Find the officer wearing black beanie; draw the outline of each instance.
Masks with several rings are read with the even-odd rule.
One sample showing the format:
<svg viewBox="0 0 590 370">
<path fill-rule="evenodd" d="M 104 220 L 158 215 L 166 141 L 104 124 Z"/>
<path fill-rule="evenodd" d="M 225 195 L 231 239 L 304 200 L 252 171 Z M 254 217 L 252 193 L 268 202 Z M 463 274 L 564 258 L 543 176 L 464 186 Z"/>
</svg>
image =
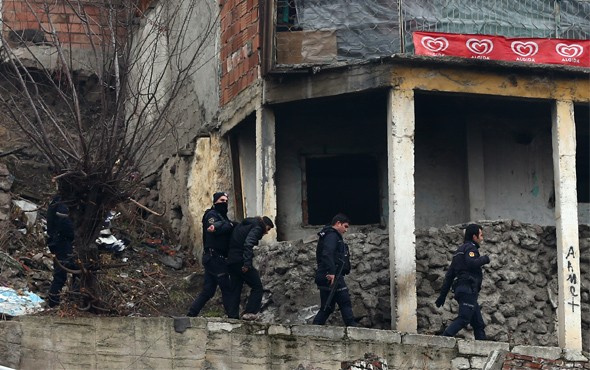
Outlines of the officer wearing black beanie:
<svg viewBox="0 0 590 370">
<path fill-rule="evenodd" d="M 234 224 L 227 218 L 228 208 L 228 195 L 224 192 L 216 192 L 213 196 L 213 207 L 207 210 L 204 214 L 202 219 L 203 235 L 203 255 L 202 262 L 205 269 L 204 284 L 202 292 L 196 297 L 189 310 L 187 316 L 192 317 L 197 316 L 208 300 L 212 298 L 216 291 L 218 285 L 221 289 L 224 308 L 227 314 L 229 305 L 230 281 L 226 262 L 230 237 Z"/>
</svg>

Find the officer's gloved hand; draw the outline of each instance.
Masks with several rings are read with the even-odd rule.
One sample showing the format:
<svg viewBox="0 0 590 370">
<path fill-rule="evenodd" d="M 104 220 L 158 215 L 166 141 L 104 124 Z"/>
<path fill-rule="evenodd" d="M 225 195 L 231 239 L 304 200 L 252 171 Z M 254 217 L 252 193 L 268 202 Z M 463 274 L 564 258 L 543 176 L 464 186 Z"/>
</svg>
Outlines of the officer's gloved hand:
<svg viewBox="0 0 590 370">
<path fill-rule="evenodd" d="M 484 264 L 486 264 L 490 263 L 490 259 L 488 255 L 484 255 L 483 257 L 482 255 L 484 262 Z"/>
<path fill-rule="evenodd" d="M 441 307 L 445 302 L 445 298 L 447 298 L 443 296 L 439 296 L 435 302 L 436 307 Z"/>
</svg>

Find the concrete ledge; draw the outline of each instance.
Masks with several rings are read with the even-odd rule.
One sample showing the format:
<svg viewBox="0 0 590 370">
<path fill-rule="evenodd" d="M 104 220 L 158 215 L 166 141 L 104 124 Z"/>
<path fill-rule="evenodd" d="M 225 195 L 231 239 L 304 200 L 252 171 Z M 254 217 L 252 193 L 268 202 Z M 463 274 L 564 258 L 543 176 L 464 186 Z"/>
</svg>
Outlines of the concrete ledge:
<svg viewBox="0 0 590 370">
<path fill-rule="evenodd" d="M 268 335 L 291 335 L 291 331 L 290 327 L 281 325 L 276 325 L 270 324 L 267 331 Z"/>
<path fill-rule="evenodd" d="M 504 342 L 479 341 L 463 340 L 459 340 L 458 343 L 459 354 L 472 355 L 487 356 L 495 350 L 501 350 L 510 351 L 509 344 Z"/>
<path fill-rule="evenodd" d="M 372 329 L 366 328 L 348 327 L 346 330 L 348 338 L 354 340 L 360 340 L 377 341 L 387 343 L 397 344 L 401 343 L 401 334 L 395 331 Z"/>
<path fill-rule="evenodd" d="M 208 326 L 209 321 L 207 319 L 200 317 L 191 317 L 190 320 L 191 328 L 196 329 L 206 329 Z"/>
<path fill-rule="evenodd" d="M 441 336 L 424 335 L 416 334 L 404 334 L 402 337 L 402 343 L 407 345 L 432 346 L 440 347 L 445 348 L 453 348 L 456 346 L 457 342 L 456 338 Z M 488 353 L 484 354 L 487 356 Z"/>
<path fill-rule="evenodd" d="M 558 347 L 551 347 L 529 346 L 524 346 L 520 345 L 512 348 L 511 353 L 522 355 L 547 359 L 552 360 L 556 360 L 560 358 L 562 353 L 562 349 Z"/>
<path fill-rule="evenodd" d="M 329 339 L 333 340 L 337 340 L 344 339 L 345 333 L 345 328 L 343 327 L 317 326 L 319 325 L 297 325 L 292 327 L 292 335 L 304 337 L 313 337 Z"/>
<path fill-rule="evenodd" d="M 207 324 L 207 330 L 210 332 L 230 332 L 242 326 L 242 324 L 237 323 L 223 322 L 219 322 L 209 321 Z"/>
</svg>

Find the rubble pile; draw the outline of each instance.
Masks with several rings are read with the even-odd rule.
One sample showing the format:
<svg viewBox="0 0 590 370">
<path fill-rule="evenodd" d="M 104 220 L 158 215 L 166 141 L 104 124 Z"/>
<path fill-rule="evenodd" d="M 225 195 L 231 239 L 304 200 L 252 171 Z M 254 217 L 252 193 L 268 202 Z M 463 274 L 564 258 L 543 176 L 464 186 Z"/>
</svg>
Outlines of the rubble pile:
<svg viewBox="0 0 590 370">
<path fill-rule="evenodd" d="M 146 227 L 135 219 L 131 222 L 117 212 L 110 212 L 105 221 L 105 228 L 101 230 L 96 242 L 99 253 L 101 266 L 116 266 L 98 272 L 98 290 L 108 308 L 104 313 L 111 315 L 152 316 L 183 315 L 200 288 L 202 271 L 192 275 L 192 279 L 183 279 L 187 275 L 197 270 L 196 261 L 187 250 L 170 239 L 165 228 L 151 224 Z M 14 316 L 14 312 L 29 313 L 34 312 L 26 306 L 27 297 L 40 297 L 45 299 L 53 275 L 54 263 L 46 244 L 45 225 L 45 210 L 48 204 L 37 204 L 10 194 L 13 178 L 4 164 L 0 164 L 0 259 L 0 286 L 8 298 L 0 300 L 0 316 Z M 79 315 L 84 314 L 76 305 L 75 294 L 70 294 L 69 283 L 64 292 L 65 299 L 59 308 L 43 310 L 44 302 L 34 301 L 42 310 L 41 314 Z M 22 310 L 15 306 L 15 302 L 20 302 Z M 126 215 L 133 214 L 127 210 Z M 40 311 L 35 305 L 35 311 Z"/>
</svg>

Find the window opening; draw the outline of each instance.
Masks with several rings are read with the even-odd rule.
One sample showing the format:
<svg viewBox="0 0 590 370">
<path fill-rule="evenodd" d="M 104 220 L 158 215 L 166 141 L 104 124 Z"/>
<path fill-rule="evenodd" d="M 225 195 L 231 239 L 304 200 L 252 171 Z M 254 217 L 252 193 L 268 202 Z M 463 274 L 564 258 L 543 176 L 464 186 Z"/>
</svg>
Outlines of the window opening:
<svg viewBox="0 0 590 370">
<path fill-rule="evenodd" d="M 312 157 L 305 158 L 304 205 L 308 207 L 302 211 L 308 218 L 303 222 L 312 225 L 321 225 L 328 224 L 334 215 L 340 212 L 346 214 L 351 220 L 352 224 L 380 224 L 380 194 L 379 185 L 378 162 L 375 157 L 367 154 L 347 155 Z"/>
</svg>

